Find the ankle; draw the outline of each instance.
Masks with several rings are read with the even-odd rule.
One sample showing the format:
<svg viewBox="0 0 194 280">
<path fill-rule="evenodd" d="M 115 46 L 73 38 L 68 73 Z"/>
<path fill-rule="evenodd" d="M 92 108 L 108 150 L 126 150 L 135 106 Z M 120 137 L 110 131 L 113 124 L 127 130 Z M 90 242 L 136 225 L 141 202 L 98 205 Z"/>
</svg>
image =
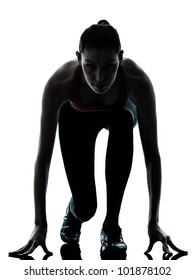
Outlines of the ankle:
<svg viewBox="0 0 194 280">
<path fill-rule="evenodd" d="M 102 227 L 105 228 L 113 227 L 118 226 L 118 221 L 116 220 L 105 220 Z"/>
</svg>

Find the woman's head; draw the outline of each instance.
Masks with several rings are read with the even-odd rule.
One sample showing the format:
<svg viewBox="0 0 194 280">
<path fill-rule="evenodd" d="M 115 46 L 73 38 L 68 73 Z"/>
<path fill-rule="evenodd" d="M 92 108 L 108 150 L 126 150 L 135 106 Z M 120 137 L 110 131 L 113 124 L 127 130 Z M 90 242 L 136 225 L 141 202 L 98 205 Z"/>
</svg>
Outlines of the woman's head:
<svg viewBox="0 0 194 280">
<path fill-rule="evenodd" d="M 76 52 L 77 57 L 79 62 L 82 67 L 83 72 L 85 79 L 87 83 L 93 91 L 99 94 L 102 94 L 107 92 L 113 84 L 117 76 L 118 68 L 122 61 L 123 55 L 123 51 L 121 50 L 121 46 L 119 36 L 115 28 L 113 28 L 106 20 L 101 20 L 96 24 L 91 26 L 85 30 L 81 36 L 80 41 L 79 48 L 79 52 Z"/>
<path fill-rule="evenodd" d="M 117 30 L 108 23 L 109 22 L 105 20 L 101 20 L 96 24 L 92 25 L 83 32 L 80 38 L 79 47 L 79 52 L 81 53 L 83 52 L 85 48 L 94 48 L 99 50 L 105 48 L 114 50 L 118 54 L 121 49 L 121 45 L 119 36 Z"/>
</svg>

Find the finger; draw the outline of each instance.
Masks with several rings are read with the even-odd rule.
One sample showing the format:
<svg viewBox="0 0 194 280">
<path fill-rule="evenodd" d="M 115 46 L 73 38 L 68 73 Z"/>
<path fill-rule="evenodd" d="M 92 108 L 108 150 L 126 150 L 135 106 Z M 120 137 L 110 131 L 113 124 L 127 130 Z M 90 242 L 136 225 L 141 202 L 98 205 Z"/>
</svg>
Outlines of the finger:
<svg viewBox="0 0 194 280">
<path fill-rule="evenodd" d="M 179 253 L 188 254 L 188 252 L 186 251 L 184 251 L 175 246 L 170 237 L 168 237 L 167 240 L 168 243 L 171 248 Z"/>
<path fill-rule="evenodd" d="M 171 254 L 172 256 L 172 253 L 171 253 L 167 244 L 167 240 L 165 237 L 162 242 L 163 246 L 163 249 L 164 253 Z"/>
<path fill-rule="evenodd" d="M 182 251 L 185 253 L 182 253 L 180 252 L 175 255 L 170 259 L 172 260 L 176 260 L 184 256 L 187 256 L 188 254 L 188 252 Z"/>
<path fill-rule="evenodd" d="M 28 251 L 32 244 L 32 243 L 30 240 L 26 245 L 19 249 L 15 251 L 9 253 L 9 256 L 23 254 Z"/>
<path fill-rule="evenodd" d="M 22 260 L 33 260 L 35 259 L 31 256 L 24 254 L 12 254 L 14 255 L 9 255 L 9 257 L 16 258 Z"/>
<path fill-rule="evenodd" d="M 149 253 L 152 249 L 156 241 L 154 239 L 150 239 L 150 242 L 148 247 L 146 251 L 145 250 L 145 254 Z"/>
<path fill-rule="evenodd" d="M 145 252 L 144 254 L 147 256 L 148 260 L 153 260 L 153 258 L 151 254 Z"/>
<path fill-rule="evenodd" d="M 44 240 L 41 245 L 42 248 L 46 254 L 46 255 L 50 255 L 50 256 L 54 254 L 50 251 L 48 249 Z"/>
<path fill-rule="evenodd" d="M 169 260 L 172 255 L 172 253 L 169 254 L 164 252 L 163 256 L 163 260 Z"/>
<path fill-rule="evenodd" d="M 32 253 L 40 244 L 35 240 L 34 240 L 31 246 L 28 251 L 25 252 L 26 255 L 28 255 Z"/>
<path fill-rule="evenodd" d="M 42 260 L 46 260 L 50 257 L 52 256 L 49 254 L 45 254 Z"/>
</svg>

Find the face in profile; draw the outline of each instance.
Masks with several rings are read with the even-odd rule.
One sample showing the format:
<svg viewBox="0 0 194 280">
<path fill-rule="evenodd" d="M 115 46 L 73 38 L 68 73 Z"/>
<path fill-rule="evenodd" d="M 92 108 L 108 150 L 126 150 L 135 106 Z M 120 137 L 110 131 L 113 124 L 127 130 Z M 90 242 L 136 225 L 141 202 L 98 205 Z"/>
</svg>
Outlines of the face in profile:
<svg viewBox="0 0 194 280">
<path fill-rule="evenodd" d="M 82 54 L 77 53 L 78 59 L 80 64 L 81 64 L 85 80 L 89 86 L 95 93 L 100 94 L 104 94 L 110 89 L 114 82 L 116 78 L 118 69 L 119 66 L 122 61 L 122 50 L 119 54 L 114 51 L 114 50 L 103 48 L 105 49 L 100 49 L 100 50 L 92 48 L 85 48 Z"/>
</svg>

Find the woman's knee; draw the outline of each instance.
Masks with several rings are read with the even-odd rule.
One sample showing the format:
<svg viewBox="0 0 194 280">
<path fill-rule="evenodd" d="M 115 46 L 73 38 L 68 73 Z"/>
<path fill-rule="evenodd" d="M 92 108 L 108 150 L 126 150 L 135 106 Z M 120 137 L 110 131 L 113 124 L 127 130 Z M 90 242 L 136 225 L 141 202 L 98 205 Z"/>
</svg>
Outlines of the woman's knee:
<svg viewBox="0 0 194 280">
<path fill-rule="evenodd" d="M 122 110 L 120 113 L 119 117 L 120 123 L 120 127 L 127 127 L 129 130 L 130 128 L 133 129 L 134 125 L 134 119 L 132 113 L 130 111 Z"/>
<path fill-rule="evenodd" d="M 110 132 L 110 130 L 114 130 L 118 131 L 120 130 L 122 131 L 127 129 L 128 130 L 133 130 L 134 124 L 134 120 L 133 116 L 131 112 L 126 110 L 122 108 L 118 110 L 112 112 L 112 114 L 110 118 L 110 120 L 107 127 L 106 127 Z"/>
<path fill-rule="evenodd" d="M 89 220 L 95 215 L 97 208 L 97 203 L 93 201 L 93 203 L 92 204 L 86 201 L 83 203 L 79 203 L 79 205 L 74 205 L 74 210 L 72 211 L 76 218 L 82 222 L 85 222 Z"/>
</svg>

